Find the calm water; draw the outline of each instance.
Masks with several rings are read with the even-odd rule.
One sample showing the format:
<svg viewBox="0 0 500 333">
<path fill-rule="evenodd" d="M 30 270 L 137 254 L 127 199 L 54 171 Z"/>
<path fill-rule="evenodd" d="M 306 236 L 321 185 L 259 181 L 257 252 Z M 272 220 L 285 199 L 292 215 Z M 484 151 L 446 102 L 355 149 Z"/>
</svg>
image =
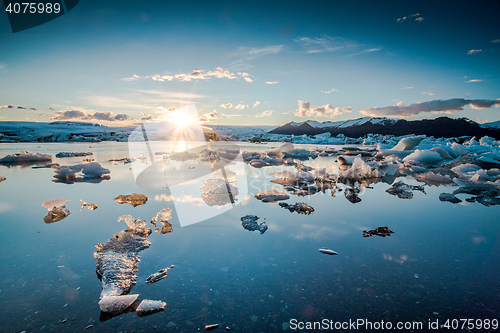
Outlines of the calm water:
<svg viewBox="0 0 500 333">
<path fill-rule="evenodd" d="M 127 143 L 100 143 L 93 144 L 0 144 L 0 157 L 21 150 L 54 154 L 61 151 L 92 151 L 93 159 L 111 170 L 110 179 L 97 183 L 54 183 L 52 169 L 0 165 L 0 175 L 7 178 L 0 186 L 0 308 L 0 332 L 25 332 L 52 331 L 147 332 L 151 331 L 194 332 L 208 324 L 218 323 L 237 332 L 281 332 L 291 319 L 306 321 L 367 319 L 374 322 L 422 321 L 425 328 L 429 321 L 464 318 L 481 319 L 500 318 L 500 235 L 499 206 L 485 207 L 477 203 L 454 204 L 437 200 L 440 193 L 453 191 L 448 187 L 426 187 L 426 194 L 416 191 L 412 200 L 402 200 L 385 192 L 390 184 L 378 183 L 362 191 L 360 203 L 352 204 L 340 192 L 333 198 L 329 191 L 304 198 L 293 196 L 285 202 L 292 203 L 303 201 L 315 208 L 315 212 L 310 216 L 287 212 L 276 203 L 264 203 L 253 198 L 255 193 L 267 188 L 280 186 L 269 182 L 271 172 L 294 169 L 290 167 L 266 167 L 258 170 L 246 164 L 249 198 L 243 193 L 237 197 L 239 205 L 219 215 L 197 224 L 181 227 L 172 201 L 164 201 L 171 193 L 166 188 L 144 189 L 135 184 L 130 164 L 112 163 L 108 159 L 128 157 Z M 99 321 L 99 299 L 101 284 L 95 273 L 94 245 L 107 240 L 114 234 L 127 228 L 124 222 L 117 222 L 118 216 L 128 214 L 149 221 L 162 208 L 173 209 L 172 234 L 150 234 L 151 246 L 142 252 L 136 283 L 131 292 L 141 299 L 164 300 L 167 304 L 166 311 L 142 318 L 133 313 L 127 313 L 103 322 Z M 62 221 L 46 225 L 42 220 L 47 213 L 41 202 L 54 198 L 71 199 L 66 206 L 72 213 Z M 266 220 L 269 229 L 263 234 L 242 229 L 240 218 L 249 213 Z M 144 193 L 150 198 L 145 205 L 134 207 L 113 201 L 119 194 Z M 385 225 L 395 232 L 389 237 L 362 238 L 362 230 L 369 230 Z M 150 274 L 171 265 L 175 265 L 166 278 L 154 284 L 144 284 Z M 316 167 L 334 165 L 335 157 L 329 157 L 303 163 Z M 69 165 L 83 162 L 81 158 L 53 158 L 53 162 Z M 275 145 L 248 145 L 242 145 L 242 150 L 265 150 Z M 97 210 L 80 209 L 80 199 L 99 205 Z M 328 256 L 318 252 L 319 247 L 327 247 L 338 252 L 339 256 Z M 192 206 L 194 211 L 205 205 L 198 202 Z M 412 178 L 405 178 L 406 183 L 417 184 Z"/>
</svg>

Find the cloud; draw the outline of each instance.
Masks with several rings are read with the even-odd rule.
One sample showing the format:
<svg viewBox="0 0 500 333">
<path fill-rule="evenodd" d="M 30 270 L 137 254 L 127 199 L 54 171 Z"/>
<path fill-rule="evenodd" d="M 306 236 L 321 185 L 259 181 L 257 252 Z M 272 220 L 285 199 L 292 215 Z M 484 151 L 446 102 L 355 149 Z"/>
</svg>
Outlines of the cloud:
<svg viewBox="0 0 500 333">
<path fill-rule="evenodd" d="M 232 118 L 233 117 L 239 117 L 243 115 L 239 114 L 225 114 L 221 112 L 221 115 L 224 117 Z"/>
<path fill-rule="evenodd" d="M 414 21 L 421 22 L 425 19 L 419 15 L 421 14 L 417 13 L 415 14 L 410 15 L 400 18 L 399 18 L 395 21 L 400 22 L 404 22 L 408 20 L 409 21 L 414 18 L 415 18 Z"/>
<path fill-rule="evenodd" d="M 293 114 L 299 117 L 325 117 L 334 118 L 340 115 L 345 112 L 350 112 L 352 111 L 351 107 L 333 107 L 329 104 L 323 105 L 325 106 L 312 107 L 310 103 L 299 100 L 298 103 L 298 108 Z"/>
<path fill-rule="evenodd" d="M 256 108 L 259 104 L 260 106 L 260 102 L 258 101 L 256 101 L 253 106 L 253 108 Z"/>
<path fill-rule="evenodd" d="M 268 117 L 274 114 L 275 111 L 273 110 L 267 110 L 261 113 L 262 114 L 258 114 L 254 117 Z"/>
<path fill-rule="evenodd" d="M 26 107 L 20 106 L 18 106 L 17 109 L 26 109 Z"/>
<path fill-rule="evenodd" d="M 403 89 L 413 89 L 413 87 L 403 87 L 405 88 L 400 88 Z"/>
<path fill-rule="evenodd" d="M 380 47 L 376 48 L 366 49 L 357 53 L 351 54 L 347 56 L 350 56 L 348 57 L 353 56 L 365 53 L 369 53 L 379 51 L 383 48 Z"/>
<path fill-rule="evenodd" d="M 469 83 L 481 82 L 484 80 L 480 79 L 472 79 L 466 82 Z"/>
<path fill-rule="evenodd" d="M 334 88 L 330 89 L 332 90 L 326 91 L 321 91 L 322 93 L 329 94 L 333 92 L 338 92 L 338 90 Z"/>
<path fill-rule="evenodd" d="M 377 107 L 369 108 L 360 110 L 359 112 L 365 115 L 372 116 L 387 116 L 408 117 L 425 112 L 444 113 L 452 113 L 456 111 L 462 111 L 467 105 L 474 109 L 483 109 L 500 106 L 500 99 L 492 100 L 468 100 L 460 98 L 454 98 L 456 99 L 442 100 L 434 100 L 415 103 L 406 105 L 402 102 L 398 102 L 395 106 Z"/>
<path fill-rule="evenodd" d="M 435 94 L 431 92 L 433 91 L 429 91 L 427 92 L 421 92 L 422 95 L 428 94 L 426 95 L 432 96 Z"/>
<path fill-rule="evenodd" d="M 468 50 L 467 55 L 470 55 L 482 52 L 484 51 L 480 49 L 473 49 L 469 51 Z"/>
<path fill-rule="evenodd" d="M 219 105 L 223 108 L 227 108 L 225 109 L 231 108 L 234 106 L 230 103 L 226 103 L 228 104 L 223 104 Z"/>
<path fill-rule="evenodd" d="M 299 43 L 302 47 L 306 49 L 306 53 L 315 53 L 332 52 L 342 50 L 348 48 L 356 47 L 356 44 L 341 37 L 330 37 L 325 34 L 322 38 L 316 37 L 318 38 L 301 37 L 294 40 L 295 42 Z"/>
<path fill-rule="evenodd" d="M 202 121 L 211 121 L 209 120 L 219 119 L 218 114 L 216 110 L 214 110 L 210 113 L 204 114 L 203 115 L 200 119 Z"/>
<path fill-rule="evenodd" d="M 54 117 L 48 118 L 51 120 L 66 120 L 75 119 L 90 120 L 113 121 L 123 121 L 128 119 L 128 115 L 120 113 L 116 114 L 109 112 L 102 112 L 98 111 L 93 113 L 87 113 L 83 111 L 75 110 L 70 110 L 66 111 L 58 111 L 54 113 Z"/>
<path fill-rule="evenodd" d="M 243 70 L 254 67 L 247 63 L 247 62 L 256 58 L 257 58 L 272 54 L 276 54 L 280 52 L 284 49 L 284 45 L 271 45 L 273 46 L 262 47 L 264 48 L 250 47 L 239 47 L 236 51 L 229 54 L 230 58 L 237 58 L 229 64 L 229 68 L 238 69 Z"/>
<path fill-rule="evenodd" d="M 161 194 L 161 195 L 156 194 L 154 197 L 154 200 L 157 201 L 162 201 L 169 202 L 174 200 L 172 195 Z"/>
<path fill-rule="evenodd" d="M 226 69 L 218 67 L 213 71 L 206 71 L 199 69 L 195 69 L 192 73 L 186 74 L 178 74 L 168 75 L 157 74 L 145 76 L 133 75 L 127 78 L 122 78 L 122 80 L 128 82 L 135 81 L 141 79 L 150 79 L 161 82 L 166 81 L 181 81 L 204 80 L 209 80 L 212 78 L 217 78 L 238 79 L 242 78 L 249 83 L 253 81 L 248 73 L 233 73 Z"/>
<path fill-rule="evenodd" d="M 245 107 L 245 105 L 240 103 L 241 104 L 239 104 L 233 107 L 236 109 L 241 110 L 243 110 Z"/>
<path fill-rule="evenodd" d="M 494 39 L 496 40 L 492 40 L 491 43 L 500 43 L 500 39 Z"/>
<path fill-rule="evenodd" d="M 2 105 L 1 107 L 0 105 L 0 109 L 5 108 L 13 108 L 13 105 Z"/>
<path fill-rule="evenodd" d="M 279 82 L 277 81 L 266 81 L 266 84 L 273 85 L 273 84 L 277 84 Z"/>
</svg>

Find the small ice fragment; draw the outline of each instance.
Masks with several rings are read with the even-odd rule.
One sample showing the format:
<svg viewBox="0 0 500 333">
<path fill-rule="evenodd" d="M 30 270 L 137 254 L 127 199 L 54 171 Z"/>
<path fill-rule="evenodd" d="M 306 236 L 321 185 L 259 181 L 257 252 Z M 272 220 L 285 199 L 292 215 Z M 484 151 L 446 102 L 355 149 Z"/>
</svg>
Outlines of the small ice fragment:
<svg viewBox="0 0 500 333">
<path fill-rule="evenodd" d="M 242 225 L 246 230 L 253 231 L 259 230 L 261 234 L 265 233 L 266 232 L 268 228 L 265 222 L 259 223 L 256 221 L 260 218 L 259 217 L 254 215 L 248 215 L 241 217 Z"/>
<path fill-rule="evenodd" d="M 172 217 L 171 215 L 172 209 L 168 208 L 167 209 L 163 209 L 157 212 L 156 216 L 151 220 L 151 224 L 156 227 L 155 232 L 160 234 L 164 234 L 172 232 L 172 225 L 167 221 Z M 160 218 L 160 223 L 162 224 L 162 228 L 160 231 L 157 227 L 157 223 L 159 216 Z"/>
<path fill-rule="evenodd" d="M 90 204 L 86 203 L 82 200 L 80 200 L 81 202 L 81 206 L 83 209 L 86 205 L 89 210 L 94 210 L 98 208 L 99 207 L 95 204 Z"/>
<path fill-rule="evenodd" d="M 276 202 L 282 200 L 286 200 L 290 198 L 290 197 L 287 193 L 282 191 L 276 188 L 272 188 L 255 194 L 255 198 L 264 202 Z"/>
<path fill-rule="evenodd" d="M 53 160 L 51 155 L 37 153 L 33 154 L 31 154 L 26 151 L 21 151 L 19 152 L 14 154 L 6 155 L 5 157 L 1 158 L 0 159 L 0 163 L 25 163 L 34 162 L 45 161 L 49 161 Z"/>
<path fill-rule="evenodd" d="M 379 227 L 377 228 L 369 231 L 363 230 L 363 237 L 370 237 L 374 235 L 380 236 L 383 237 L 390 236 L 391 233 L 395 233 L 392 231 L 387 227 Z"/>
<path fill-rule="evenodd" d="M 77 157 L 84 156 L 93 155 L 93 153 L 89 152 L 60 152 L 55 155 L 57 158 L 72 157 Z"/>
<path fill-rule="evenodd" d="M 47 223 L 51 223 L 59 221 L 67 217 L 71 213 L 64 205 L 71 200 L 58 198 L 54 199 L 45 200 L 42 204 L 43 207 L 47 208 L 48 212 L 47 216 L 43 217 L 43 222 Z"/>
<path fill-rule="evenodd" d="M 6 180 L 6 178 L 2 176 L 0 176 L 0 182 L 2 182 Z"/>
<path fill-rule="evenodd" d="M 447 193 L 441 193 L 439 196 L 439 200 L 441 201 L 445 201 L 450 202 L 455 204 L 458 203 L 462 202 L 462 200 L 451 194 Z"/>
<path fill-rule="evenodd" d="M 135 302 L 139 295 L 140 294 L 134 294 L 130 295 L 110 296 L 105 296 L 98 302 L 101 311 L 109 314 L 116 315 L 122 313 L 131 305 Z"/>
<path fill-rule="evenodd" d="M 139 305 L 136 310 L 138 316 L 140 316 L 140 317 L 149 315 L 162 311 L 164 311 L 166 307 L 166 303 L 162 301 L 147 300 L 143 300 Z"/>
<path fill-rule="evenodd" d="M 209 206 L 222 206 L 230 203 L 234 204 L 235 198 L 239 193 L 238 188 L 227 182 L 224 179 L 218 178 L 213 179 L 203 180 L 204 184 L 201 188 L 201 197 L 204 202 Z"/>
<path fill-rule="evenodd" d="M 418 186 L 414 186 L 406 184 L 402 181 L 393 184 L 391 188 L 387 189 L 386 192 L 392 195 L 396 195 L 400 198 L 405 199 L 412 199 L 413 197 L 413 191 L 416 190 L 423 192 L 425 194 L 424 186 L 422 185 Z"/>
<path fill-rule="evenodd" d="M 60 167 L 60 164 L 56 163 L 46 163 L 48 164 L 36 165 L 35 165 L 31 167 L 32 169 L 45 168 L 53 168 Z"/>
<path fill-rule="evenodd" d="M 213 324 L 209 325 L 205 325 L 205 328 L 204 328 L 206 331 L 213 330 L 219 327 L 219 324 Z"/>
<path fill-rule="evenodd" d="M 146 283 L 148 284 L 157 282 L 161 280 L 166 277 L 167 277 L 167 272 L 173 267 L 168 267 L 163 269 L 162 269 L 157 272 L 152 274 L 146 279 Z"/>
<path fill-rule="evenodd" d="M 278 204 L 280 207 L 288 209 L 291 212 L 296 212 L 299 214 L 309 215 L 313 213 L 314 213 L 314 208 L 310 206 L 303 202 L 299 202 L 292 205 L 283 202 Z"/>
<path fill-rule="evenodd" d="M 141 220 L 140 218 L 134 219 L 134 217 L 130 215 L 123 215 L 118 218 L 118 222 L 122 221 L 122 220 L 127 224 L 128 228 L 127 230 L 133 231 L 136 235 L 138 235 L 142 237 L 147 237 L 151 234 L 152 230 L 148 228 L 147 229 L 146 222 Z"/>
<path fill-rule="evenodd" d="M 320 252 L 324 254 L 333 255 L 338 255 L 338 253 L 330 249 L 323 247 L 319 249 L 319 253 Z"/>
<path fill-rule="evenodd" d="M 121 195 L 113 199 L 115 201 L 121 204 L 125 203 L 129 203 L 130 204 L 134 207 L 141 205 L 144 205 L 147 201 L 148 199 L 146 195 L 142 194 L 132 193 L 134 194 L 126 195 Z"/>
<path fill-rule="evenodd" d="M 395 147 L 392 148 L 392 150 L 413 150 L 416 146 L 420 144 L 420 142 L 426 137 L 423 135 L 419 136 L 415 136 L 402 138 Z"/>
</svg>

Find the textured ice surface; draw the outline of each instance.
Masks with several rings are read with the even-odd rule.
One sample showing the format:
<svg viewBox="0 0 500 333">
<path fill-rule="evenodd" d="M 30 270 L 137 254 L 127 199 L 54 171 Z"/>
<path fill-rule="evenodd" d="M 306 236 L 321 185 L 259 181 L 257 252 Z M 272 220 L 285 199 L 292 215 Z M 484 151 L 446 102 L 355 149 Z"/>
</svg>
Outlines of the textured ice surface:
<svg viewBox="0 0 500 333">
<path fill-rule="evenodd" d="M 5 157 L 1 158 L 0 159 L 0 163 L 25 163 L 32 162 L 45 161 L 49 161 L 53 160 L 51 155 L 37 153 L 33 154 L 29 153 L 26 151 L 21 151 L 19 152 L 14 154 L 6 155 Z"/>
<path fill-rule="evenodd" d="M 374 235 L 380 236 L 383 237 L 390 236 L 390 235 L 395 232 L 391 231 L 388 227 L 379 227 L 377 228 L 369 231 L 363 230 L 363 237 L 370 237 Z"/>
<path fill-rule="evenodd" d="M 167 221 L 172 217 L 171 215 L 172 209 L 168 208 L 167 209 L 163 209 L 157 212 L 156 216 L 151 220 L 151 224 L 156 227 L 154 232 L 161 234 L 171 233 L 173 231 L 172 229 L 172 225 Z M 157 226 L 158 222 L 162 225 L 162 229 L 160 230 Z M 160 217 L 159 222 L 158 220 Z"/>
<path fill-rule="evenodd" d="M 135 234 L 143 237 L 147 237 L 151 234 L 152 230 L 148 228 L 147 228 L 146 224 L 147 225 L 145 221 L 143 221 L 139 218 L 135 219 L 130 215 L 123 215 L 118 218 L 118 222 L 123 221 L 127 224 L 128 228 L 127 230 L 133 231 Z"/>
<path fill-rule="evenodd" d="M 60 152 L 55 155 L 58 158 L 73 157 L 77 157 L 93 155 L 93 153 L 89 152 Z"/>
<path fill-rule="evenodd" d="M 162 301 L 148 300 L 143 300 L 139 305 L 136 310 L 138 316 L 144 316 L 159 312 L 165 310 L 166 306 L 166 303 Z"/>
<path fill-rule="evenodd" d="M 265 232 L 268 228 L 265 222 L 258 223 L 259 217 L 254 215 L 248 215 L 241 217 L 242 225 L 246 230 L 253 231 L 259 230 L 261 234 L 265 233 Z"/>
<path fill-rule="evenodd" d="M 438 163 L 442 161 L 443 157 L 436 151 L 428 150 L 421 150 L 417 149 L 412 153 L 404 158 L 403 157 L 403 161 L 408 163 L 420 165 L 433 165 Z"/>
<path fill-rule="evenodd" d="M 422 173 L 415 176 L 416 180 L 417 180 L 431 186 L 447 185 L 454 186 L 455 184 L 452 179 L 450 175 L 443 175 L 439 173 L 435 173 L 431 171 L 423 173 Z"/>
<path fill-rule="evenodd" d="M 116 315 L 122 313 L 136 301 L 139 295 L 137 294 L 129 294 L 131 295 L 108 296 L 104 296 L 98 303 L 102 312 L 108 313 L 112 315 Z"/>
<path fill-rule="evenodd" d="M 383 176 L 381 172 L 377 169 L 373 168 L 359 157 L 356 157 L 351 167 L 340 175 L 340 178 L 355 180 L 358 180 L 374 178 L 378 178 Z"/>
<path fill-rule="evenodd" d="M 396 146 L 391 149 L 393 150 L 413 150 L 416 146 L 420 144 L 420 142 L 426 137 L 424 136 L 414 136 L 410 137 L 406 137 L 401 139 Z"/>
<path fill-rule="evenodd" d="M 134 194 L 126 195 L 121 195 L 113 199 L 115 201 L 121 204 L 125 203 L 129 203 L 130 204 L 134 207 L 141 205 L 143 205 L 147 202 L 148 198 L 145 194 L 141 194 L 133 193 Z"/>
<path fill-rule="evenodd" d="M 205 203 L 209 206 L 220 206 L 232 203 L 234 203 L 235 198 L 239 193 L 237 188 L 223 179 L 217 178 L 213 179 L 203 180 L 204 184 L 201 188 L 201 197 Z"/>
<path fill-rule="evenodd" d="M 272 189 L 265 190 L 255 194 L 255 198 L 264 202 L 276 202 L 282 200 L 286 200 L 290 198 L 290 197 L 287 193 L 280 190 L 281 189 L 274 188 L 270 188 Z"/>
</svg>

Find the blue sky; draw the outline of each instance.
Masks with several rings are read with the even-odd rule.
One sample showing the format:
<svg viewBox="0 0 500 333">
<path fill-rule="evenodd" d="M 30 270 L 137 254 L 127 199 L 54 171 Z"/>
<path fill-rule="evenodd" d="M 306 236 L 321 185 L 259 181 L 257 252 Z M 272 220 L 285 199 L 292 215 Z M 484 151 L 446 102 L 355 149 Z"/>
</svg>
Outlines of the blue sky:
<svg viewBox="0 0 500 333">
<path fill-rule="evenodd" d="M 194 103 L 199 113 L 212 124 L 246 124 L 279 125 L 289 121 L 315 120 L 320 121 L 346 120 L 367 115 L 397 117 L 414 120 L 441 116 L 466 117 L 481 122 L 500 120 L 500 102 L 500 1 L 383 1 L 254 1 L 250 2 L 226 1 L 157 2 L 153 1 L 81 1 L 72 11 L 46 24 L 13 34 L 5 12 L 0 17 L 0 120 L 52 121 L 57 119 L 99 122 L 109 125 L 122 125 L 156 116 L 171 109 Z"/>
</svg>

